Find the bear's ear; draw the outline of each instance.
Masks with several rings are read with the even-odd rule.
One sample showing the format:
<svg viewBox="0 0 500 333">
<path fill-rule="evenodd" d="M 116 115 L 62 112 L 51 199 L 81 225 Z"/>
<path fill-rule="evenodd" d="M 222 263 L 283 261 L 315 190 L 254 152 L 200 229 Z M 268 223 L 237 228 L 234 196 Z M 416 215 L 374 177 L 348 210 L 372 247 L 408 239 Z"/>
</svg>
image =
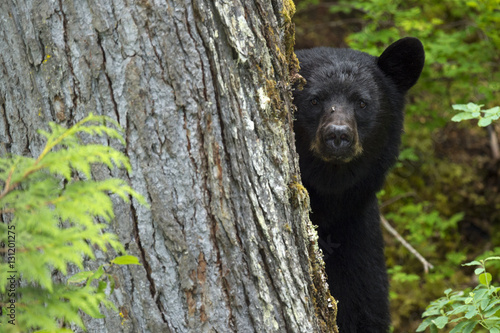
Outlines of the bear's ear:
<svg viewBox="0 0 500 333">
<path fill-rule="evenodd" d="M 378 59 L 378 66 L 397 86 L 400 91 L 405 92 L 411 88 L 417 81 L 423 68 L 425 58 L 425 54 L 422 43 L 416 38 L 410 37 L 406 37 L 395 42 L 388 47 L 386 49 Z"/>
</svg>

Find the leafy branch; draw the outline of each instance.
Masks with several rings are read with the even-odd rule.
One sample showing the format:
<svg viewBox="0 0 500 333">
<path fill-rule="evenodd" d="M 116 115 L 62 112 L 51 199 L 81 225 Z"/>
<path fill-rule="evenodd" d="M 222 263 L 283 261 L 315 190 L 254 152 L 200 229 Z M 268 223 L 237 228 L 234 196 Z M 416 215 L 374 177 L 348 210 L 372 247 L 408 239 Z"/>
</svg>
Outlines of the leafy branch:
<svg viewBox="0 0 500 333">
<path fill-rule="evenodd" d="M 462 266 L 478 266 L 473 273 L 478 277 L 479 285 L 467 294 L 462 291 L 454 292 L 450 289 L 445 290 L 445 296 L 432 302 L 422 316 L 426 318 L 417 329 L 417 332 L 424 332 L 428 327 L 431 333 L 438 332 L 438 329 L 442 329 L 448 324 L 456 324 L 449 333 L 469 333 L 474 331 L 475 327 L 480 326 L 492 333 L 500 333 L 500 299 L 499 295 L 500 287 L 496 287 L 491 284 L 492 276 L 486 269 L 486 262 L 493 260 L 500 260 L 500 256 L 485 258 L 484 260 L 474 261 L 465 264 Z"/>
<path fill-rule="evenodd" d="M 458 110 L 462 111 L 454 116 L 451 121 L 459 122 L 465 120 L 474 119 L 478 119 L 478 125 L 482 127 L 487 127 L 489 135 L 493 158 L 496 160 L 500 160 L 500 148 L 497 136 L 493 127 L 494 126 L 490 126 L 492 122 L 498 120 L 500 117 L 500 107 L 498 106 L 485 110 L 480 110 L 484 105 L 479 105 L 472 103 L 466 104 L 458 104 L 452 106 L 454 110 Z"/>
<path fill-rule="evenodd" d="M 467 104 L 457 104 L 452 106 L 454 110 L 462 111 L 454 116 L 451 120 L 457 122 L 465 120 L 475 119 L 479 119 L 478 126 L 485 127 L 489 125 L 500 118 L 500 105 L 486 110 L 480 110 L 485 105 L 479 104 L 469 103 Z"/>
<path fill-rule="evenodd" d="M 103 164 L 112 169 L 117 167 L 132 171 L 127 157 L 121 152 L 111 147 L 94 144 L 83 144 L 80 134 L 106 136 L 125 144 L 121 129 L 116 121 L 106 117 L 91 114 L 68 129 L 50 122 L 50 131 L 38 131 L 48 141 L 37 159 L 13 155 L 0 158 L 0 210 L 6 223 L 0 223 L 0 304 L 17 304 L 15 319 L 2 318 L 2 327 L 13 332 L 28 332 L 34 330 L 61 332 L 69 330 L 62 328 L 63 324 L 73 323 L 84 328 L 79 312 L 81 310 L 93 317 L 102 317 L 99 308 L 101 304 L 109 308 L 116 308 L 107 298 L 109 290 L 113 291 L 115 283 L 110 271 L 115 265 L 139 264 L 138 259 L 127 255 L 118 257 L 94 271 L 83 271 L 69 278 L 67 284 L 56 283 L 51 276 L 56 270 L 66 276 L 68 264 L 73 264 L 82 270 L 84 257 L 95 259 L 94 248 L 106 251 L 111 248 L 118 253 L 125 253 L 124 248 L 115 234 L 105 231 L 109 222 L 115 218 L 110 193 L 127 202 L 134 198 L 139 204 L 147 205 L 145 199 L 131 188 L 124 180 L 114 178 L 97 181 L 92 179 L 91 169 L 93 164 Z"/>
</svg>

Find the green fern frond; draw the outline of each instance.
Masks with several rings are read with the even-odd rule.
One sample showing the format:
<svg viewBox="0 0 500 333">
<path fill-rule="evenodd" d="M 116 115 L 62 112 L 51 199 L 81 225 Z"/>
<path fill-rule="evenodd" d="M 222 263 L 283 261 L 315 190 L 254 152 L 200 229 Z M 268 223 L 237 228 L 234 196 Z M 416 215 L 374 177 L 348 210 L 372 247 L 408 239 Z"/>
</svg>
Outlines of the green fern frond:
<svg viewBox="0 0 500 333">
<path fill-rule="evenodd" d="M 45 148 L 38 159 L 43 158 L 46 154 L 56 146 L 59 145 L 69 148 L 79 144 L 80 140 L 76 135 L 82 132 L 86 133 L 90 135 L 106 136 L 113 139 L 118 139 L 125 146 L 125 140 L 121 134 L 122 130 L 119 124 L 114 120 L 105 116 L 97 116 L 90 113 L 87 117 L 83 119 L 70 128 L 68 129 L 54 123 L 50 123 L 51 132 L 40 131 L 38 132 L 47 138 L 47 143 Z M 107 124 L 113 124 L 116 128 L 107 127 Z M 91 122 L 95 122 L 98 125 L 87 125 Z"/>
<path fill-rule="evenodd" d="M 28 287 L 18 289 L 16 328 L 19 332 L 34 330 L 56 332 L 68 331 L 60 327 L 60 323 L 73 323 L 84 329 L 78 310 L 96 318 L 101 318 L 100 305 L 115 309 L 104 293 L 107 286 L 106 280 L 109 274 L 105 274 L 101 265 L 98 273 L 89 277 L 86 286 L 66 285 L 54 282 L 52 276 L 55 269 L 66 276 L 69 263 L 83 269 L 83 258 L 95 259 L 94 248 L 100 248 L 103 252 L 111 248 L 118 253 L 126 253 L 116 234 L 104 231 L 115 216 L 110 195 L 115 195 L 126 202 L 133 198 L 140 204 L 147 205 L 146 200 L 121 179 L 92 180 L 92 164 L 104 164 L 110 169 L 123 168 L 131 174 L 131 166 L 125 154 L 111 147 L 83 142 L 94 136 L 105 136 L 125 144 L 122 130 L 117 122 L 107 117 L 91 114 L 68 129 L 53 123 L 49 124 L 49 131 L 39 131 L 47 140 L 46 146 L 36 159 L 12 155 L 0 157 L 0 212 L 9 217 L 9 224 L 0 223 L 0 242 L 8 244 L 8 228 L 15 226 L 15 260 L 5 256 L 0 256 L 0 304 L 9 300 L 4 299 L 11 272 L 15 270 Z M 110 279 L 111 289 L 114 289 L 114 279 Z M 85 140 L 80 139 L 81 134 L 86 135 Z"/>
<path fill-rule="evenodd" d="M 47 155 L 38 162 L 40 166 L 48 169 L 50 173 L 63 175 L 67 180 L 71 180 L 71 173 L 73 170 L 84 174 L 87 179 L 91 179 L 91 164 L 96 163 L 103 163 L 111 169 L 116 167 L 120 168 L 124 168 L 129 172 L 131 172 L 131 167 L 126 156 L 122 153 L 110 147 L 89 144 L 84 146 L 75 146 L 79 149 L 66 149 L 53 152 L 51 154 Z"/>
</svg>

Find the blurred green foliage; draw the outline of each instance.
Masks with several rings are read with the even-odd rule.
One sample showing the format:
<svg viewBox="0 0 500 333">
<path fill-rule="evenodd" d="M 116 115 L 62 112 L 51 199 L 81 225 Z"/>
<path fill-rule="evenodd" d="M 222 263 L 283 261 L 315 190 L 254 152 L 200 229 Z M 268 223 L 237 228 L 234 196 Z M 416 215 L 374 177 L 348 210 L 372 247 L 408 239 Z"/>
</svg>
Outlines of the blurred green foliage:
<svg viewBox="0 0 500 333">
<path fill-rule="evenodd" d="M 128 203 L 132 198 L 142 205 L 147 205 L 146 200 L 121 179 L 114 178 L 98 181 L 92 180 L 91 165 L 104 164 L 112 170 L 121 167 L 131 172 L 131 165 L 125 154 L 113 148 L 97 144 L 84 144 L 79 135 L 93 136 L 98 135 L 116 139 L 125 144 L 123 133 L 117 122 L 107 117 L 90 115 L 68 129 L 50 122 L 50 132 L 38 130 L 47 140 L 43 150 L 37 158 L 9 155 L 0 157 L 0 212 L 3 216 L 0 226 L 0 332 L 72 332 L 68 327 L 73 324 L 85 330 L 80 310 L 95 318 L 103 318 L 99 305 L 118 310 L 108 298 L 115 288 L 115 280 L 111 266 L 118 265 L 140 264 L 136 257 L 126 255 L 115 258 L 110 263 L 103 264 L 95 271 L 84 270 L 83 262 L 87 259 L 96 260 L 95 250 L 107 251 L 110 247 L 118 253 L 126 253 L 116 234 L 105 231 L 114 217 L 112 194 Z M 56 273 L 67 276 L 71 267 L 81 270 L 62 284 Z"/>
<path fill-rule="evenodd" d="M 468 268 L 456 268 L 465 261 L 474 259 L 488 249 L 491 256 L 500 254 L 500 227 L 499 163 L 491 158 L 488 132 L 471 122 L 456 123 L 449 120 L 458 113 L 452 109 L 452 104 L 465 105 L 470 102 L 490 108 L 492 121 L 497 113 L 494 107 L 500 103 L 500 0 L 451 0 L 437 1 L 427 0 L 395 1 L 375 0 L 335 1 L 303 0 L 297 2 L 296 26 L 298 48 L 318 46 L 349 47 L 378 55 L 391 43 L 402 37 L 413 36 L 422 40 L 426 53 L 426 64 L 419 82 L 409 92 L 402 151 L 398 163 L 388 178 L 386 187 L 379 195 L 382 213 L 406 240 L 436 267 L 426 275 L 419 261 L 392 237 L 386 236 L 386 253 L 391 281 L 391 300 L 394 332 L 414 332 L 421 321 L 421 315 L 430 301 L 440 297 L 446 288 L 456 289 L 474 285 Z"/>
<path fill-rule="evenodd" d="M 456 104 L 452 106 L 454 110 L 460 110 L 461 112 L 456 115 L 450 120 L 458 122 L 465 120 L 478 119 L 478 126 L 485 127 L 489 125 L 500 118 L 500 107 L 498 106 L 485 110 L 480 109 L 485 105 L 478 105 L 474 103 L 470 103 L 466 104 Z"/>
<path fill-rule="evenodd" d="M 417 332 L 423 332 L 428 328 L 431 333 L 441 331 L 446 327 L 451 329 L 450 333 L 462 333 L 481 332 L 500 333 L 500 287 L 497 287 L 492 284 L 492 274 L 486 270 L 486 261 L 499 261 L 500 257 L 489 257 L 483 260 L 476 260 L 465 264 L 462 266 L 479 266 L 473 271 L 479 283 L 475 288 L 470 291 L 457 291 L 453 292 L 451 288 L 444 291 L 445 296 L 433 301 L 423 314 L 424 320 L 417 329 Z"/>
</svg>

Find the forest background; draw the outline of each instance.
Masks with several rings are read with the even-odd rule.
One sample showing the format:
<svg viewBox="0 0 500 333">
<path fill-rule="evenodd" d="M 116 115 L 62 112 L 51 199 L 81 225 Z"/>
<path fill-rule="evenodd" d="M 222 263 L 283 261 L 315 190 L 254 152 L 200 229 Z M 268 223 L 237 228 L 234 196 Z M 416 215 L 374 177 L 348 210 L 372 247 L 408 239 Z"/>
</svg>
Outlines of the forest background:
<svg viewBox="0 0 500 333">
<path fill-rule="evenodd" d="M 477 285 L 477 278 L 473 273 L 473 267 L 461 267 L 464 262 L 500 253 L 500 162 L 494 151 L 499 131 L 499 123 L 479 128 L 476 120 L 456 123 L 450 120 L 457 113 L 451 105 L 473 102 L 487 109 L 500 105 L 500 0 L 466 1 L 447 0 L 438 2 L 430 0 L 404 1 L 363 0 L 343 1 L 296 0 L 297 12 L 295 16 L 297 49 L 321 46 L 348 47 L 365 51 L 378 56 L 388 44 L 404 36 L 413 36 L 422 40 L 426 53 L 426 64 L 418 84 L 410 91 L 406 115 L 405 132 L 400 160 L 389 177 L 385 188 L 379 195 L 383 214 L 404 238 L 435 267 L 426 273 L 421 262 L 387 232 L 385 236 L 387 264 L 391 279 L 391 301 L 394 332 L 414 332 L 421 321 L 421 315 L 430 301 L 442 296 L 445 289 L 463 290 Z M 494 283 L 498 281 L 500 266 L 496 260 L 490 268 Z"/>
</svg>

